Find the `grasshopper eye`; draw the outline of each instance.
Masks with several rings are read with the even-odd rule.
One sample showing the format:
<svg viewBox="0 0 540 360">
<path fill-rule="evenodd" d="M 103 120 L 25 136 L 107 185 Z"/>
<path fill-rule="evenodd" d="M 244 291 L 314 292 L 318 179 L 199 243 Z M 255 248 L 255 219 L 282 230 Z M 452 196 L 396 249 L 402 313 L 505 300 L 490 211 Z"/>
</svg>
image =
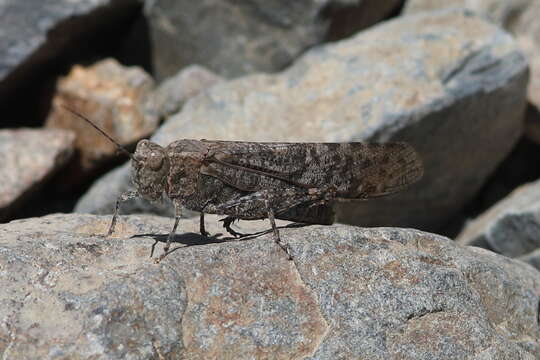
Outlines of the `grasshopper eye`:
<svg viewBox="0 0 540 360">
<path fill-rule="evenodd" d="M 148 157 L 146 163 L 146 164 L 150 169 L 154 170 L 158 170 L 162 167 L 164 160 L 163 154 L 152 151 Z"/>
</svg>

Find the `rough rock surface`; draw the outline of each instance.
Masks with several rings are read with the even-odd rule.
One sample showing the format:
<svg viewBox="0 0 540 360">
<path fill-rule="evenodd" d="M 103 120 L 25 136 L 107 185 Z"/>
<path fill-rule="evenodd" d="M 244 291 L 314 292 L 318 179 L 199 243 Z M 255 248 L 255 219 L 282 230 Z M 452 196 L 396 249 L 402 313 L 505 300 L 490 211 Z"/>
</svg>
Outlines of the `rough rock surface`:
<svg viewBox="0 0 540 360">
<path fill-rule="evenodd" d="M 408 0 L 403 11 L 407 14 L 411 14 L 424 11 L 435 10 L 451 7 L 460 7 L 469 9 L 487 18 L 512 33 L 527 57 L 531 69 L 530 82 L 528 90 L 528 99 L 535 107 L 538 112 L 540 108 L 540 23 L 537 19 L 540 15 L 540 2 L 533 0 L 509 0 L 505 1 L 493 0 L 424 0 Z M 540 128 L 538 117 L 527 117 L 527 131 L 531 133 L 530 138 L 540 143 L 540 138 L 538 128 Z"/>
<path fill-rule="evenodd" d="M 456 240 L 461 244 L 484 247 L 501 254 L 511 257 L 524 256 L 540 248 L 540 180 L 520 187 L 477 218 L 470 222 Z M 533 263 L 535 257 L 531 257 L 531 263 Z"/>
<path fill-rule="evenodd" d="M 223 81 L 222 77 L 199 65 L 191 65 L 182 69 L 175 75 L 167 79 L 160 84 L 154 92 L 154 97 L 153 101 L 157 110 L 161 117 L 167 117 L 177 112 L 181 109 L 185 102 L 190 98 L 196 95 L 205 89 L 219 82 Z"/>
<path fill-rule="evenodd" d="M 367 27 L 387 16 L 400 4 L 400 0 L 375 1 L 371 0 L 330 0 L 274 1 L 270 2 L 262 0 L 236 1 L 207 0 L 203 2 L 195 2 L 191 0 L 147 0 L 144 7 L 144 18 L 138 28 L 143 32 L 133 31 L 131 49 L 137 45 L 145 46 L 141 39 L 145 32 L 149 32 L 149 36 L 152 42 L 151 62 L 156 75 L 160 79 L 173 75 L 181 68 L 194 63 L 201 64 L 226 77 L 233 77 L 256 71 L 271 72 L 283 69 L 306 49 L 324 41 L 334 27 L 337 35 L 345 36 Z"/>
<path fill-rule="evenodd" d="M 443 8 L 466 8 L 482 15 L 488 18 L 492 21 L 500 25 L 512 25 L 513 21 L 518 20 L 524 10 L 530 6 L 534 5 L 534 0 L 508 0 L 503 2 L 496 0 L 450 0 L 446 1 L 440 0 L 409 0 L 404 4 L 403 13 L 408 14 L 414 14 L 419 12 L 434 11 L 440 10 Z"/>
<path fill-rule="evenodd" d="M 26 82 L 32 82 L 33 77 L 64 54 L 70 46 L 88 45 L 90 37 L 125 23 L 132 15 L 141 2 L 137 0 L 36 0 L 3 0 L 0 5 L 0 76 L 0 98 L 5 99 L 5 94 L 12 94 Z M 119 30 L 108 34 L 109 39 Z"/>
<path fill-rule="evenodd" d="M 154 88 L 154 83 L 151 77 L 139 67 L 127 67 L 123 66 L 113 59 L 107 59 L 98 62 L 88 67 L 74 66 L 68 75 L 58 81 L 56 93 L 53 99 L 53 107 L 46 122 L 46 127 L 72 130 L 77 135 L 76 146 L 79 155 L 78 160 L 66 173 L 65 183 L 80 181 L 93 172 L 101 165 L 118 154 L 118 149 L 110 141 L 84 121 L 62 107 L 62 105 L 83 114 L 122 145 L 128 145 L 152 134 L 158 125 L 159 117 L 151 95 Z"/>
<path fill-rule="evenodd" d="M 521 260 L 527 263 L 540 270 L 540 248 L 536 250 L 520 257 L 518 258 Z"/>
<path fill-rule="evenodd" d="M 307 359 L 365 358 L 370 359 L 537 359 L 540 355 L 538 317 L 540 289 L 540 273 L 528 265 L 478 248 L 460 247 L 447 238 L 414 230 L 387 228 L 365 229 L 348 226 L 320 226 L 281 228 L 281 235 L 292 247 L 295 261 L 289 261 L 268 235 L 237 241 L 218 242 L 223 238 L 206 238 L 194 233 L 198 230 L 198 220 L 181 220 L 174 250 L 157 265 L 148 256 L 154 240 L 164 240 L 173 220 L 149 215 L 121 217 L 117 232 L 109 240 L 96 235 L 106 231 L 111 217 L 70 214 L 20 220 L 0 226 L 0 351 L 4 358 L 69 358 L 75 354 L 81 359 L 181 359 L 251 359 L 256 358 Z M 207 217 L 208 228 L 213 235 L 220 231 L 215 216 Z M 267 229 L 268 223 L 240 222 L 243 227 Z"/>
<path fill-rule="evenodd" d="M 0 221 L 8 217 L 10 213 L 20 206 L 44 181 L 68 161 L 73 152 L 75 137 L 73 133 L 63 130 L 41 129 L 17 129 L 15 130 L 0 130 Z"/>
<path fill-rule="evenodd" d="M 182 138 L 263 141 L 327 141 L 331 142 L 404 140 L 412 144 L 423 157 L 425 168 L 423 180 L 404 192 L 390 198 L 382 198 L 375 201 L 340 204 L 338 211 L 340 221 L 367 226 L 408 226 L 426 229 L 435 228 L 443 223 L 473 196 L 491 172 L 510 150 L 521 133 L 527 80 L 527 66 L 524 58 L 510 35 L 468 12 L 446 11 L 433 14 L 407 17 L 385 23 L 347 40 L 312 49 L 287 70 L 277 75 L 254 75 L 218 84 L 187 102 L 182 111 L 168 120 L 151 139 L 163 145 Z M 95 197 L 97 187 L 110 187 L 109 183 L 99 180 L 77 205 L 77 211 L 94 213 L 95 209 L 113 208 L 116 194 L 100 198 Z"/>
</svg>

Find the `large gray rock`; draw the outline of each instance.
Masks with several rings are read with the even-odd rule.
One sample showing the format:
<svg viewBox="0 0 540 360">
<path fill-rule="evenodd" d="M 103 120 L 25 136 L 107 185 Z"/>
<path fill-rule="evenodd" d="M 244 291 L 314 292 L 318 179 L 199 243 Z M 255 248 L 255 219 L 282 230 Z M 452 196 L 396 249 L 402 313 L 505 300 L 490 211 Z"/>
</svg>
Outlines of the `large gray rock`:
<svg viewBox="0 0 540 360">
<path fill-rule="evenodd" d="M 71 131 L 52 129 L 16 129 L 14 130 L 0 130 L 0 221 L 7 219 L 24 203 L 28 201 L 44 182 L 67 163 L 73 153 L 75 136 Z"/>
<path fill-rule="evenodd" d="M 180 110 L 187 100 L 209 87 L 214 85 L 224 80 L 224 79 L 202 66 L 198 65 L 191 65 L 179 71 L 173 76 L 167 79 L 160 84 L 153 94 L 153 102 L 161 117 L 166 118 Z"/>
<path fill-rule="evenodd" d="M 536 0 L 508 0 L 504 1 L 496 0 L 409 0 L 405 3 L 404 14 L 412 14 L 425 11 L 436 10 L 452 7 L 460 7 L 472 10 L 511 32 L 514 36 L 527 57 L 531 71 L 530 83 L 528 90 L 528 99 L 535 106 L 536 110 L 540 110 L 540 23 L 538 19 L 540 15 L 540 3 Z M 540 144 L 540 138 L 538 128 L 540 128 L 538 117 L 527 116 L 527 135 Z"/>
<path fill-rule="evenodd" d="M 20 220 L 0 226 L 0 319 L 0 354 L 9 359 L 37 358 L 128 359 L 206 359 L 301 358 L 318 359 L 355 358 L 378 359 L 537 359 L 540 355 L 538 319 L 538 299 L 540 295 L 540 273 L 526 264 L 499 256 L 483 249 L 462 247 L 446 238 L 414 230 L 385 228 L 365 229 L 348 226 L 317 226 L 281 229 L 281 237 L 291 245 L 294 261 L 289 260 L 268 234 L 241 241 L 219 242 L 221 238 L 206 238 L 194 233 L 198 230 L 198 220 L 181 220 L 173 251 L 158 264 L 148 257 L 155 239 L 164 241 L 172 220 L 153 216 L 122 217 L 112 238 L 106 239 L 96 235 L 106 231 L 111 217 L 70 214 Z M 206 220 L 211 233 L 221 232 L 213 215 Z M 242 222 L 251 229 L 267 229 L 268 223 Z M 159 255 L 161 244 L 154 249 Z"/>
<path fill-rule="evenodd" d="M 510 24 L 513 19 L 515 20 L 517 15 L 521 15 L 521 11 L 525 9 L 535 1 L 533 0 L 509 0 L 505 1 L 493 0 L 409 0 L 404 3 L 403 13 L 408 14 L 414 14 L 420 12 L 436 11 L 445 8 L 463 8 L 468 9 L 487 17 L 492 21 L 500 25 Z"/>
<path fill-rule="evenodd" d="M 152 68 L 160 80 L 176 73 L 179 69 L 194 63 L 201 64 L 226 77 L 233 77 L 256 71 L 271 72 L 280 70 L 291 63 L 297 56 L 310 47 L 325 41 L 327 37 L 343 37 L 367 27 L 389 15 L 402 2 L 398 0 L 375 1 L 371 0 L 328 0 L 272 1 L 259 0 L 237 1 L 208 0 L 204 1 L 180 0 L 147 0 L 144 7 L 144 18 L 134 32 L 128 49 L 133 53 L 137 45 L 146 46 L 140 39 L 148 35 L 152 43 L 151 60 Z"/>
<path fill-rule="evenodd" d="M 43 83 L 36 83 L 35 78 L 48 66 L 48 73 L 54 62 L 58 62 L 60 57 L 74 49 L 91 47 L 90 40 L 102 32 L 107 33 L 107 40 L 100 39 L 101 44 L 111 39 L 119 32 L 117 27 L 125 26 L 139 6 L 141 1 L 136 0 L 35 0 L 3 0 L 0 5 L 0 64 L 0 98 L 5 102 L 7 95 L 20 97 L 19 89 L 30 84 L 33 88 L 40 87 Z"/>
<path fill-rule="evenodd" d="M 527 254 L 520 257 L 518 258 L 521 260 L 528 263 L 534 267 L 540 270 L 540 248 L 537 249 Z"/>
<path fill-rule="evenodd" d="M 275 75 L 254 75 L 216 85 L 186 103 L 181 112 L 168 120 L 151 139 L 164 146 L 180 138 L 264 141 L 326 141 L 331 142 L 404 140 L 412 144 L 421 154 L 425 166 L 424 179 L 399 196 L 373 201 L 338 204 L 339 221 L 368 226 L 393 225 L 432 229 L 443 223 L 475 194 L 486 178 L 509 151 L 521 134 L 527 79 L 527 65 L 515 42 L 507 33 L 468 12 L 446 11 L 433 14 L 407 17 L 385 23 L 350 39 L 311 50 L 286 71 Z M 76 209 L 81 212 L 93 212 L 104 208 L 113 209 L 115 194 L 100 198 L 111 184 L 101 179 L 81 200 Z"/>
<path fill-rule="evenodd" d="M 507 197 L 496 204 L 487 211 L 469 223 L 458 237 L 457 241 L 462 244 L 476 246 L 480 246 L 510 257 L 524 256 L 531 264 L 536 265 L 538 254 L 534 256 L 527 255 L 540 248 L 540 180 L 520 187 Z"/>
</svg>

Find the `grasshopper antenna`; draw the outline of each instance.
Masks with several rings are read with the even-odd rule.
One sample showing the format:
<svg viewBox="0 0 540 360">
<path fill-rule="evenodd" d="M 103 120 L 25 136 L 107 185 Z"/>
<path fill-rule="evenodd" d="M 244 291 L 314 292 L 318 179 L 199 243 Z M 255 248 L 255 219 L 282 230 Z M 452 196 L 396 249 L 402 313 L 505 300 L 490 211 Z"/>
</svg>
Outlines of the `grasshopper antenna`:
<svg viewBox="0 0 540 360">
<path fill-rule="evenodd" d="M 121 145 L 104 131 L 96 125 L 90 120 L 86 117 L 78 112 L 67 107 L 63 105 L 61 105 L 64 109 L 68 111 L 87 122 L 88 123 L 108 139 L 114 144 L 118 147 L 117 148 L 127 155 L 128 155 L 131 160 L 134 160 L 133 154 L 129 152 L 126 148 Z"/>
</svg>

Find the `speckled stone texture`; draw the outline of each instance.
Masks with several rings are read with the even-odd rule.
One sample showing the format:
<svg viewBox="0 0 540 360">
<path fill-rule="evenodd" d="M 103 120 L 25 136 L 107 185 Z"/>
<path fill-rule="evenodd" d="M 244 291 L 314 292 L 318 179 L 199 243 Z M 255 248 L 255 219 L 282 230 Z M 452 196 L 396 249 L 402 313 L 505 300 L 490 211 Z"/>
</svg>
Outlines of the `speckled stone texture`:
<svg viewBox="0 0 540 360">
<path fill-rule="evenodd" d="M 15 210 L 25 202 L 31 194 L 38 190 L 39 186 L 69 160 L 74 150 L 75 135 L 71 131 L 46 129 L 21 129 L 9 130 L 0 130 L 0 221 L 7 218 L 11 212 Z"/>
<path fill-rule="evenodd" d="M 486 18 L 512 33 L 527 57 L 531 70 L 530 83 L 528 89 L 528 100 L 538 109 L 540 109 L 540 23 L 537 18 L 540 14 L 540 2 L 533 0 L 507 0 L 505 1 L 493 0 L 410 0 L 405 3 L 404 12 L 405 15 L 428 11 L 440 10 L 446 8 L 459 7 L 468 9 Z M 536 137 L 537 140 L 540 144 L 540 138 Z"/>
<path fill-rule="evenodd" d="M 457 240 L 460 244 L 484 247 L 509 257 L 520 257 L 540 270 L 540 254 L 536 251 L 540 249 L 540 180 L 519 187 L 508 196 L 499 202 L 475 219 L 469 222 L 458 237 Z"/>
<path fill-rule="evenodd" d="M 483 249 L 462 247 L 443 237 L 414 230 L 385 228 L 364 229 L 348 226 L 281 227 L 281 235 L 291 246 L 294 260 L 290 262 L 268 234 L 239 241 L 223 238 L 216 217 L 207 217 L 208 230 L 216 236 L 208 238 L 198 235 L 198 220 L 181 220 L 172 253 L 157 264 L 148 256 L 155 240 L 164 241 L 172 220 L 150 215 L 121 217 L 116 233 L 108 239 L 98 236 L 107 230 L 110 217 L 70 214 L 20 220 L 0 226 L 0 354 L 9 359 L 50 359 L 65 358 L 92 359 L 256 359 L 338 359 L 364 358 L 369 359 L 537 359 L 540 355 L 538 317 L 540 289 L 540 272 L 526 264 L 497 255 Z M 240 222 L 243 231 L 268 230 L 267 222 Z M 159 243 L 155 248 L 156 255 L 163 249 Z"/>
<path fill-rule="evenodd" d="M 223 78 L 200 65 L 191 65 L 181 69 L 179 72 L 164 81 L 157 87 L 153 94 L 153 100 L 156 109 L 159 113 L 161 117 L 167 117 L 179 111 L 185 103 L 190 98 L 196 95 L 207 88 L 225 80 Z"/>
</svg>

